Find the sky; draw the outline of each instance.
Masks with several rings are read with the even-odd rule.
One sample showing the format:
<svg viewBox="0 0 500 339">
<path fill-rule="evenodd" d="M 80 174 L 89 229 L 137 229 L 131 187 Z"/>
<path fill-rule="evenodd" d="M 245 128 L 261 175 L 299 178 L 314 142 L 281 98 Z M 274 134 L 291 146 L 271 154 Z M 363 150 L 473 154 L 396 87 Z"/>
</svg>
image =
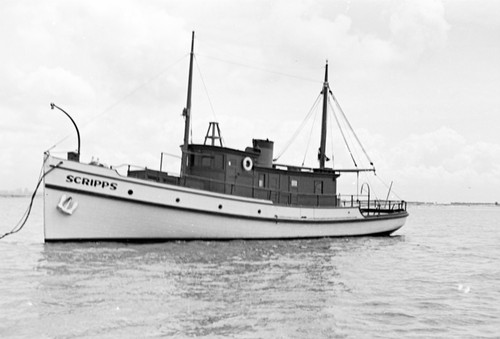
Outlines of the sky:
<svg viewBox="0 0 500 339">
<path fill-rule="evenodd" d="M 129 164 L 158 169 L 163 151 L 163 170 L 178 173 L 184 122 L 181 113 L 185 106 L 191 32 L 196 30 L 192 117 L 192 141 L 202 144 L 210 121 L 218 121 L 226 147 L 242 149 L 251 145 L 253 137 L 275 141 L 275 155 L 280 154 L 310 111 L 321 90 L 327 59 L 330 87 L 377 170 L 375 177 L 359 179 L 368 181 L 383 199 L 392 181 L 391 196 L 409 201 L 448 202 L 500 202 L 500 42 L 500 2 L 463 0 L 284 1 L 87 1 L 5 1 L 0 2 L 0 173 L 0 190 L 34 189 L 47 150 L 57 157 L 76 149 L 76 135 L 70 121 L 59 111 L 49 109 L 52 101 L 71 115 L 80 128 L 82 161 L 96 160 L 109 165 Z M 305 166 L 317 167 L 316 154 L 319 145 L 319 115 L 314 113 L 278 162 Z M 335 120 L 331 114 L 329 130 L 333 136 L 327 147 L 335 168 L 352 168 L 340 131 L 335 129 Z M 356 176 L 345 175 L 339 179 L 347 193 L 356 187 Z M 363 168 L 363 152 L 352 149 Z"/>
</svg>

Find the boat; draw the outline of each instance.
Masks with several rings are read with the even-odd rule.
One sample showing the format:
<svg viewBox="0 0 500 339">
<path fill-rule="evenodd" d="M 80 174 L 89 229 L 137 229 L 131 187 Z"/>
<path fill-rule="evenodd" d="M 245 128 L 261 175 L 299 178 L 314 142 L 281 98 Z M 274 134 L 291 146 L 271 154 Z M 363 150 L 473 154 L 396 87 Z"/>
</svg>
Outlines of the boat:
<svg viewBox="0 0 500 339">
<path fill-rule="evenodd" d="M 80 161 L 80 136 L 76 124 L 62 108 L 51 103 L 52 109 L 57 108 L 64 112 L 73 122 L 78 134 L 78 151 L 67 152 L 67 158 L 54 156 L 48 151 L 44 153 L 43 177 L 44 195 L 44 238 L 45 242 L 66 241 L 148 241 L 258 239 L 295 239 L 306 238 L 390 235 L 404 225 L 408 215 L 406 202 L 402 200 L 375 200 L 366 195 L 341 196 L 337 191 L 337 182 L 343 172 L 361 172 L 367 169 L 342 170 L 326 167 L 326 123 L 327 97 L 332 94 L 328 82 L 328 63 L 325 68 L 325 77 L 322 89 L 323 105 L 321 138 L 318 156 L 319 168 L 276 164 L 273 158 L 274 142 L 268 139 L 253 139 L 252 145 L 243 150 L 226 147 L 222 143 L 218 123 L 211 122 L 203 144 L 189 143 L 193 73 L 194 33 L 192 33 L 187 97 L 187 104 L 183 111 L 184 127 L 180 173 L 176 175 L 150 168 L 134 169 L 129 166 L 125 175 L 112 166 L 105 166 L 95 161 L 84 163 Z"/>
</svg>

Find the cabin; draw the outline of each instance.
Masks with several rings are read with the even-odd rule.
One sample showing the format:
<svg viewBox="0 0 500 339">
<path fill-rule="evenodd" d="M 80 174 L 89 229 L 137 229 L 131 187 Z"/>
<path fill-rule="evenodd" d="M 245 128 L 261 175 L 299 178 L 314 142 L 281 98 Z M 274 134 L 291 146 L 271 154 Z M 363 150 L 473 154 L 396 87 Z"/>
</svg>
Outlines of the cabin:
<svg viewBox="0 0 500 339">
<path fill-rule="evenodd" d="M 184 172 L 180 177 L 171 176 L 164 172 L 147 169 L 138 171 L 129 171 L 128 176 L 164 183 L 174 184 L 201 190 L 258 199 L 271 200 L 274 204 L 294 206 L 319 206 L 330 207 L 337 206 L 337 193 L 336 180 L 340 174 L 332 169 L 317 169 L 273 164 L 273 142 L 269 140 L 252 139 L 252 147 L 248 147 L 243 151 L 226 147 L 207 144 L 189 144 L 187 150 L 187 161 Z"/>
<path fill-rule="evenodd" d="M 336 206 L 336 179 L 339 175 L 331 169 L 313 169 L 273 164 L 273 142 L 268 140 L 253 139 L 252 147 L 248 147 L 243 151 L 218 146 L 206 145 L 188 145 L 188 161 L 185 176 L 185 186 L 198 189 L 232 195 L 269 200 L 276 204 L 300 206 Z"/>
</svg>

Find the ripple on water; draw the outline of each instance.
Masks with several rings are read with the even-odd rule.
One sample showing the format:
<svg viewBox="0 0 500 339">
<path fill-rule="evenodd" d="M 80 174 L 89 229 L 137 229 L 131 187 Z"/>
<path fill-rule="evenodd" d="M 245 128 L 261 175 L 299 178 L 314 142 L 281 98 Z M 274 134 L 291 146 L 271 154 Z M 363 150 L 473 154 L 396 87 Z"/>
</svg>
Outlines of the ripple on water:
<svg viewBox="0 0 500 339">
<path fill-rule="evenodd" d="M 175 242 L 156 244 L 91 243 L 43 244 L 37 240 L 39 235 L 31 230 L 0 244 L 0 320 L 0 336 L 22 338 L 42 337 L 123 338 L 150 337 L 313 338 L 451 338 L 493 338 L 498 337 L 500 293 L 497 283 L 500 279 L 500 270 L 496 264 L 500 251 L 500 235 L 497 231 L 500 209 L 436 207 L 419 207 L 413 210 L 406 226 L 398 232 L 399 236 L 281 241 Z M 34 211 L 39 218 L 37 227 L 41 227 L 41 213 Z"/>
</svg>

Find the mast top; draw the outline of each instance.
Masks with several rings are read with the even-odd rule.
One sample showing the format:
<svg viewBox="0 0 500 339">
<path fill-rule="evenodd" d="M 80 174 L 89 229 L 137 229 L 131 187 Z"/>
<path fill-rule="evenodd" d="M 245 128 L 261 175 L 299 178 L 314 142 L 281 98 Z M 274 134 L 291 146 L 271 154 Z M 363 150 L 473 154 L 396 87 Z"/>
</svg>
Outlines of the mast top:
<svg viewBox="0 0 500 339">
<path fill-rule="evenodd" d="M 325 78 L 324 82 L 327 86 L 328 82 L 328 59 L 326 60 L 325 73 Z"/>
<path fill-rule="evenodd" d="M 193 54 L 194 52 L 194 45 L 195 31 L 192 31 L 192 37 L 191 50 L 190 54 Z"/>
</svg>

